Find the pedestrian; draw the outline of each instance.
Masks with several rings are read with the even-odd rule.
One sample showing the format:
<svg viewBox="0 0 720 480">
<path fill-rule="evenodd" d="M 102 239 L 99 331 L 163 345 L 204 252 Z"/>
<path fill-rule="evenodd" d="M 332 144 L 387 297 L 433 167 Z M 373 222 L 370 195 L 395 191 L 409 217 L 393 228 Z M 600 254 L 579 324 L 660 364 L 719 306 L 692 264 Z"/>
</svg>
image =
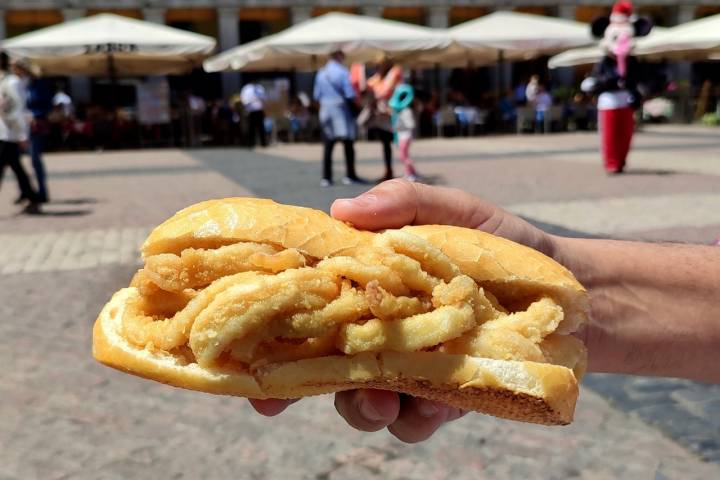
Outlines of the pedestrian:
<svg viewBox="0 0 720 480">
<path fill-rule="evenodd" d="M 267 97 L 265 89 L 262 85 L 256 82 L 249 82 L 241 90 L 240 98 L 248 119 L 249 147 L 254 147 L 258 138 L 262 147 L 267 147 L 267 137 L 265 127 L 265 115 L 264 110 Z"/>
<path fill-rule="evenodd" d="M 323 157 L 323 174 L 320 186 L 327 187 L 333 185 L 332 170 L 332 153 L 335 143 L 342 142 L 344 147 L 346 164 L 346 175 L 341 182 L 346 185 L 367 183 L 357 176 L 355 170 L 355 159 L 354 142 L 357 136 L 357 126 L 352 109 L 357 108 L 357 94 L 351 85 L 349 69 L 344 65 L 345 56 L 342 51 L 334 51 L 330 56 L 325 66 L 318 71 L 315 80 L 313 96 L 320 105 L 319 116 L 324 144 Z"/>
<path fill-rule="evenodd" d="M 531 76 L 530 80 L 527 85 L 525 89 L 525 99 L 526 103 L 530 106 L 534 106 L 535 101 L 539 92 L 540 84 L 540 76 L 536 74 Z"/>
<path fill-rule="evenodd" d="M 28 202 L 24 210 L 27 213 L 40 213 L 38 198 L 20 161 L 21 151 L 27 147 L 29 135 L 28 113 L 26 107 L 26 86 L 23 82 L 15 73 L 8 71 L 8 59 L 6 55 L 0 55 L 0 185 L 1 185 L 5 167 L 9 165 L 15 174 L 20 191 L 20 196 L 16 203 Z"/>
<path fill-rule="evenodd" d="M 393 111 L 393 115 L 392 119 L 395 132 L 395 140 L 397 144 L 399 152 L 399 157 L 404 166 L 404 175 L 407 180 L 413 182 L 417 181 L 417 173 L 413 162 L 410 157 L 409 152 L 414 135 L 416 125 L 413 107 L 414 95 L 414 91 L 413 87 L 407 84 L 401 84 L 395 90 L 389 102 L 389 106 Z"/>
<path fill-rule="evenodd" d="M 388 104 L 397 85 L 402 81 L 403 75 L 402 68 L 394 64 L 393 59 L 385 53 L 376 59 L 377 72 L 367 80 L 367 88 L 371 94 L 370 115 L 367 121 L 368 135 L 382 142 L 385 171 L 382 180 L 388 180 L 393 178 L 392 157 L 393 128 L 391 119 L 392 111 Z"/>
<path fill-rule="evenodd" d="M 65 118 L 70 118 L 74 117 L 75 111 L 72 99 L 65 91 L 64 87 L 62 83 L 58 83 L 56 88 L 56 92 L 52 99 L 52 105 L 55 107 L 60 107 L 61 110 Z"/>
<path fill-rule="evenodd" d="M 553 102 L 552 97 L 543 84 L 539 83 L 537 87 L 537 91 L 533 102 L 535 110 L 535 128 L 536 132 L 541 132 L 545 133 L 545 121 L 547 112 L 552 106 Z"/>
<path fill-rule="evenodd" d="M 36 77 L 28 66 L 21 62 L 16 61 L 12 63 L 13 71 L 17 76 L 27 82 L 27 106 L 32 115 L 30 123 L 30 136 L 29 148 L 38 188 L 38 199 L 42 204 L 49 201 L 46 177 L 46 172 L 42 156 L 45 146 L 46 139 L 50 132 L 50 125 L 48 117 L 53 107 L 53 93 L 47 80 Z"/>
</svg>

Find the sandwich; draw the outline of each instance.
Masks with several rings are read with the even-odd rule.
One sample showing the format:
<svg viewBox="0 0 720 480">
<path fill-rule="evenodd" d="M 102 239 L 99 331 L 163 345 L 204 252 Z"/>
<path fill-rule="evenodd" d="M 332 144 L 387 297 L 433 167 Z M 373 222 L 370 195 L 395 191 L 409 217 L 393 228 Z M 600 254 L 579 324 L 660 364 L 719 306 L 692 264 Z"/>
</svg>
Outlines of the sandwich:
<svg viewBox="0 0 720 480">
<path fill-rule="evenodd" d="M 100 313 L 93 328 L 93 355 L 98 361 L 125 372 L 186 389 L 252 398 L 297 398 L 360 388 L 386 389 L 500 417 L 548 425 L 571 423 L 580 381 L 586 367 L 586 348 L 573 334 L 586 319 L 589 301 L 585 290 L 567 269 L 535 250 L 477 230 L 437 225 L 410 226 L 379 232 L 362 231 L 316 210 L 252 198 L 210 200 L 185 208 L 153 230 L 141 247 L 144 263 L 127 287 L 116 292 Z"/>
</svg>

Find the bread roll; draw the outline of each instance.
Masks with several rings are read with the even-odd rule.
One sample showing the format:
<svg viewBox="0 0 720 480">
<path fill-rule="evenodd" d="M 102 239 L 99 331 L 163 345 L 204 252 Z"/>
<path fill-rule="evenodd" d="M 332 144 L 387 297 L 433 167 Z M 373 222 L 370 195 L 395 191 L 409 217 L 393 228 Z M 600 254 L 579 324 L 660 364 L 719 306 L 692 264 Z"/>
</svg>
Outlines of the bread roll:
<svg viewBox="0 0 720 480">
<path fill-rule="evenodd" d="M 461 408 L 516 420 L 552 425 L 571 423 L 586 358 L 585 346 L 571 334 L 585 321 L 588 304 L 587 293 L 568 270 L 535 250 L 480 231 L 440 225 L 412 226 L 376 233 L 358 230 L 315 210 L 251 198 L 232 198 L 202 202 L 182 210 L 154 230 L 141 248 L 145 263 L 127 288 L 118 291 L 101 311 L 93 329 L 93 354 L 98 361 L 126 372 L 179 387 L 211 393 L 260 398 L 296 398 L 357 388 L 386 389 L 440 401 Z"/>
</svg>

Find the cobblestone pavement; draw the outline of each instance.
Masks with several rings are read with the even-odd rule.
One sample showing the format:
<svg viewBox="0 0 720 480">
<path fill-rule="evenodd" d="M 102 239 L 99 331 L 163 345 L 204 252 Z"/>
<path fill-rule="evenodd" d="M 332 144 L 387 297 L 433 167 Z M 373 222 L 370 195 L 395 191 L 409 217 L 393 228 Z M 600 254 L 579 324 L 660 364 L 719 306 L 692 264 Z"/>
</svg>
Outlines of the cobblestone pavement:
<svg viewBox="0 0 720 480">
<path fill-rule="evenodd" d="M 403 445 L 385 432 L 363 434 L 352 430 L 335 414 L 330 397 L 304 400 L 276 419 L 257 417 L 244 401 L 179 390 L 121 374 L 96 364 L 90 357 L 90 329 L 96 313 L 114 290 L 126 285 L 137 265 L 137 246 L 150 228 L 187 204 L 211 197 L 255 195 L 326 209 L 333 198 L 356 195 L 362 187 L 318 188 L 318 145 L 290 145 L 257 152 L 236 149 L 172 150 L 47 155 L 53 201 L 42 216 L 21 216 L 11 204 L 16 188 L 7 178 L 0 191 L 0 359 L 5 367 L 0 378 L 0 479 L 123 478 L 406 478 L 583 478 L 720 478 L 720 387 L 679 380 L 603 375 L 589 375 L 571 427 L 547 428 L 470 415 L 448 426 L 421 445 Z M 432 182 L 460 187 L 499 203 L 551 231 L 569 235 L 594 235 L 710 243 L 720 232 L 720 218 L 715 211 L 720 182 L 720 139 L 716 130 L 671 126 L 652 128 L 637 136 L 628 176 L 608 178 L 600 171 L 594 135 L 515 136 L 423 141 L 413 147 L 420 169 Z M 359 171 L 369 178 L 380 176 L 379 144 L 358 145 Z"/>
</svg>

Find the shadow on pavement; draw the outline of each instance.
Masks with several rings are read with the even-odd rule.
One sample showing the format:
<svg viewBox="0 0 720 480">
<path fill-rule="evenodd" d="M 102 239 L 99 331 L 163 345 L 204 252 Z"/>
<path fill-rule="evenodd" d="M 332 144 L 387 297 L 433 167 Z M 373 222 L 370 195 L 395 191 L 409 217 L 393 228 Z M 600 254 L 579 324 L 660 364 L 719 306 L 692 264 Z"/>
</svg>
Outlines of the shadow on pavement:
<svg viewBox="0 0 720 480">
<path fill-rule="evenodd" d="M 16 215 L 20 215 L 45 216 L 48 217 L 60 217 L 79 216 L 83 216 L 91 214 L 94 211 L 90 209 L 77 209 L 73 210 L 42 210 L 35 212 L 21 212 Z"/>
<path fill-rule="evenodd" d="M 625 175 L 656 175 L 660 176 L 675 175 L 679 173 L 679 172 L 671 170 L 661 169 L 652 169 L 635 168 L 626 170 L 622 173 Z"/>
<path fill-rule="evenodd" d="M 95 204 L 100 202 L 97 198 L 84 197 L 82 198 L 54 199 L 50 200 L 50 204 L 55 205 L 76 205 Z"/>
</svg>

